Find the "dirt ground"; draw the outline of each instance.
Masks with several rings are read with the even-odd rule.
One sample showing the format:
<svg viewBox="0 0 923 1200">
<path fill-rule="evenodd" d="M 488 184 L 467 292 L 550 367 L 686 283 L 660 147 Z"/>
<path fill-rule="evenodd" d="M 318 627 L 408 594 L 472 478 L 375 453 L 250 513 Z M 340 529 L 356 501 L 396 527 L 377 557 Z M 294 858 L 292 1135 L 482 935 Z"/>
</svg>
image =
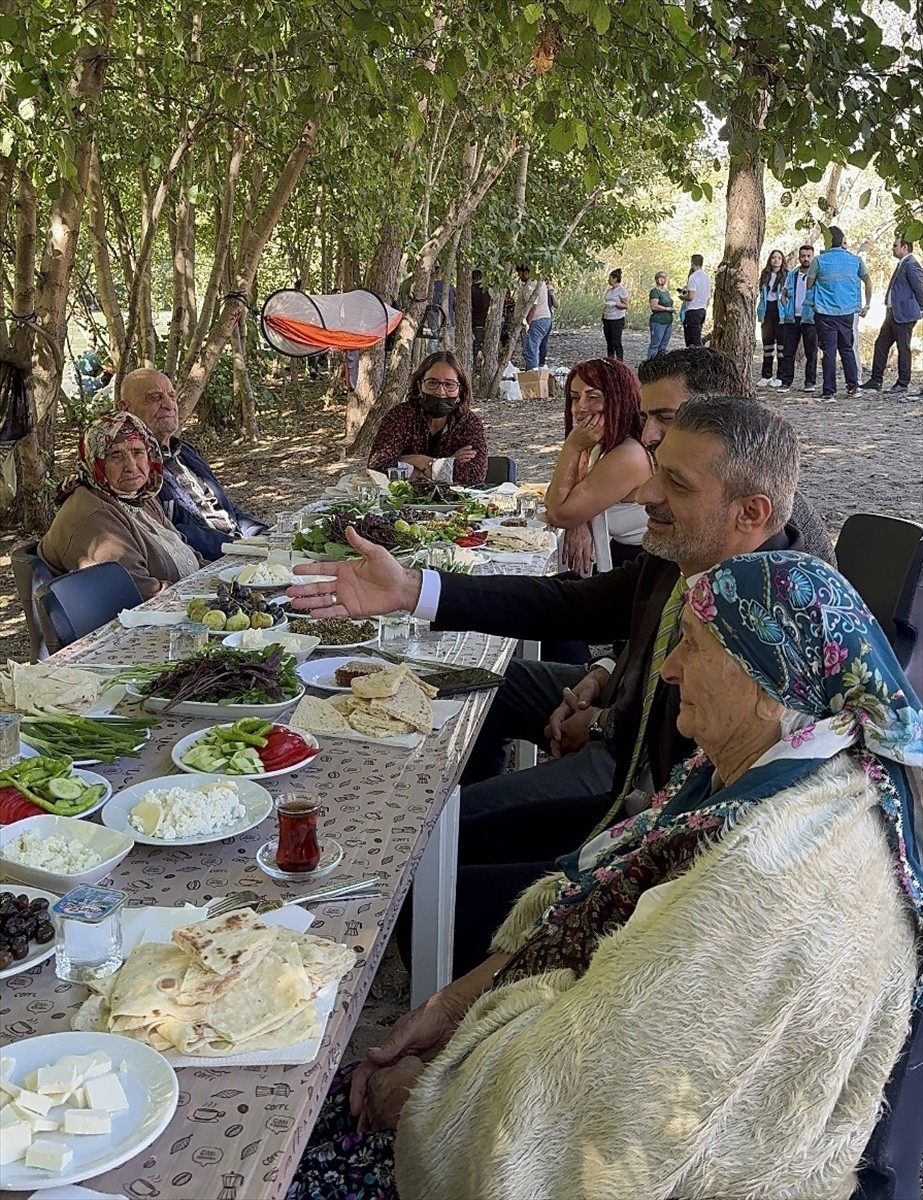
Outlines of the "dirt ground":
<svg viewBox="0 0 923 1200">
<path fill-rule="evenodd" d="M 830 404 L 792 392 L 786 398 L 762 391 L 796 426 L 802 439 L 802 488 L 835 536 L 846 517 L 855 511 L 876 511 L 923 521 L 923 400 L 915 383 L 913 392 L 899 399 L 868 392 Z M 278 512 L 292 509 L 317 496 L 325 485 L 351 465 L 344 457 L 342 440 L 344 398 L 323 399 L 323 388 L 318 384 L 308 412 L 296 415 L 290 407 L 270 409 L 262 414 L 263 437 L 257 445 L 235 444 L 193 428 L 186 433 L 207 456 L 225 486 L 244 507 L 270 522 Z M 517 460 L 520 482 L 547 483 L 562 439 L 562 400 L 558 399 L 512 403 L 500 400 L 479 403 L 478 408 L 486 424 L 491 452 L 512 454 Z M 0 658 L 28 659 L 28 644 L 24 620 L 10 570 L 9 550 L 29 539 L 23 531 L 0 538 Z M 564 366 L 605 352 L 600 329 L 554 331 L 549 348 L 549 366 Z M 625 334 L 626 361 L 634 367 L 646 353 L 647 337 L 641 333 Z M 63 471 L 69 464 L 69 453 L 61 452 L 58 465 Z"/>
</svg>

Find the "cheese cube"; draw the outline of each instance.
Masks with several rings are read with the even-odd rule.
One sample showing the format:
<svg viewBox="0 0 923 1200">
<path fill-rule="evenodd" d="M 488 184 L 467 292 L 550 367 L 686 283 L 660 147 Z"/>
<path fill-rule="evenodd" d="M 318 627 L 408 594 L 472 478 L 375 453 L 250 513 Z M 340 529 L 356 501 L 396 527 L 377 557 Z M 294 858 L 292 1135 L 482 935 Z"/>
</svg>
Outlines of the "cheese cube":
<svg viewBox="0 0 923 1200">
<path fill-rule="evenodd" d="M 0 1085 L 5 1080 L 10 1078 L 15 1068 L 15 1059 L 9 1056 L 0 1056 Z"/>
<path fill-rule="evenodd" d="M 83 1080 L 99 1077 L 109 1073 L 112 1069 L 111 1059 L 102 1051 L 98 1050 L 79 1057 L 81 1061 L 85 1065 L 82 1069 Z"/>
<path fill-rule="evenodd" d="M 16 1098 L 16 1102 L 20 1108 L 27 1110 L 46 1117 L 55 1103 L 52 1097 L 40 1094 L 30 1090 L 22 1089 Z"/>
<path fill-rule="evenodd" d="M 25 1157 L 25 1166 L 59 1173 L 73 1160 L 73 1152 L 64 1143 L 53 1141 L 40 1141 L 36 1140 L 27 1149 Z"/>
<path fill-rule="evenodd" d="M 0 1129 L 12 1124 L 14 1124 L 22 1119 L 17 1113 L 12 1103 L 9 1103 L 0 1108 Z"/>
<path fill-rule="evenodd" d="M 64 1115 L 64 1121 L 63 1130 L 65 1134 L 86 1135 L 106 1134 L 111 1133 L 111 1118 L 108 1112 L 98 1109 L 77 1110 L 69 1108 Z"/>
<path fill-rule="evenodd" d="M 33 1133 L 55 1131 L 60 1128 L 59 1123 L 50 1117 L 31 1112 L 14 1102 L 11 1107 L 16 1115 L 21 1119 L 29 1123 Z"/>
<path fill-rule="evenodd" d="M 7 1098 L 2 1103 L 9 1104 L 18 1097 L 22 1090 L 21 1088 L 10 1080 L 4 1080 L 2 1086 L 2 1091 Z"/>
<path fill-rule="evenodd" d="M 23 1083 L 24 1088 L 29 1091 L 37 1091 L 37 1071 L 34 1071 L 25 1076 Z"/>
<path fill-rule="evenodd" d="M 0 1087 L 0 1113 L 5 1108 L 9 1106 L 13 1099 L 12 1094 L 8 1092 L 2 1087 Z"/>
<path fill-rule="evenodd" d="M 86 1096 L 85 1086 L 81 1085 L 67 1098 L 67 1102 L 73 1107 L 79 1109 L 87 1109 L 89 1106 Z"/>
<path fill-rule="evenodd" d="M 53 1066 L 39 1067 L 37 1074 L 37 1090 L 39 1094 L 61 1095 L 69 1093 L 80 1083 L 76 1067 L 72 1064 L 63 1064 L 59 1062 Z"/>
<path fill-rule="evenodd" d="M 14 1123 L 0 1126 L 0 1166 L 14 1162 L 24 1157 L 31 1145 L 33 1135 L 30 1125 L 26 1122 L 18 1120 Z"/>
<path fill-rule="evenodd" d="M 110 1073 L 94 1079 L 88 1079 L 84 1085 L 85 1092 L 88 1103 L 89 1109 L 102 1109 L 110 1113 L 122 1111 L 129 1107 L 127 1098 L 117 1075 Z"/>
</svg>

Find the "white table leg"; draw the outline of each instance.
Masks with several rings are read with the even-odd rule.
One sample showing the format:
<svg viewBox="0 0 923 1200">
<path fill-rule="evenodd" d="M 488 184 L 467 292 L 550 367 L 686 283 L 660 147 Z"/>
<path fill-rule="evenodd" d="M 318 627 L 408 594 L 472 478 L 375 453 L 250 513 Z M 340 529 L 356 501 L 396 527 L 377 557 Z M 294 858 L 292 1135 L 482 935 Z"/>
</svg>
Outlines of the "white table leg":
<svg viewBox="0 0 923 1200">
<path fill-rule="evenodd" d="M 514 761 L 516 770 L 522 770 L 537 766 L 537 748 L 535 744 L 524 740 L 515 740 L 514 745 Z M 537 661 L 541 653 L 541 642 L 535 641 L 522 640 L 519 645 L 519 657 L 526 661 Z"/>
<path fill-rule="evenodd" d="M 415 1008 L 451 980 L 454 943 L 454 926 L 460 798 L 460 788 L 456 786 L 449 795 L 421 858 L 413 883 L 413 915 L 411 1004 Z"/>
</svg>

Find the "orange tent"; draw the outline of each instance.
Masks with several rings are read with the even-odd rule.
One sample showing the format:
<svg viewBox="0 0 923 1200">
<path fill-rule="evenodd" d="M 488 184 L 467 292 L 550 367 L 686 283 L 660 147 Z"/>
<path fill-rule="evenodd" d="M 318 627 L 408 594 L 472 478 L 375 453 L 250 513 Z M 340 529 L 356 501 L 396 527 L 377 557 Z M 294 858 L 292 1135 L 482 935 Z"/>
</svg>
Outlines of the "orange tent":
<svg viewBox="0 0 923 1200">
<path fill-rule="evenodd" d="M 310 296 L 296 289 L 281 289 L 271 294 L 264 303 L 261 315 L 262 332 L 268 343 L 279 352 L 292 357 L 305 357 L 332 349 L 345 351 L 367 349 L 384 339 L 400 322 L 402 313 L 386 304 L 373 293 L 363 289 L 323 296 Z"/>
</svg>

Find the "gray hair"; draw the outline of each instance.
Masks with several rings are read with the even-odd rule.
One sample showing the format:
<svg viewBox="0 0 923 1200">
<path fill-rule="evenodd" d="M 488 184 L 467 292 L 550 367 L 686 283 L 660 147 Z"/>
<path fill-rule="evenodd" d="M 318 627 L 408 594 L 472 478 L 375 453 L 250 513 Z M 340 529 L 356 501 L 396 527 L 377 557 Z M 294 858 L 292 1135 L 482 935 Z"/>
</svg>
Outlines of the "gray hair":
<svg viewBox="0 0 923 1200">
<path fill-rule="evenodd" d="M 716 464 L 716 472 L 724 483 L 728 501 L 755 494 L 765 495 L 772 503 L 772 519 L 767 528 L 770 533 L 779 532 L 790 519 L 799 470 L 799 448 L 797 434 L 791 423 L 766 405 L 743 397 L 698 395 L 689 399 L 677 410 L 672 429 L 715 436 L 724 444 L 725 452 Z"/>
</svg>

